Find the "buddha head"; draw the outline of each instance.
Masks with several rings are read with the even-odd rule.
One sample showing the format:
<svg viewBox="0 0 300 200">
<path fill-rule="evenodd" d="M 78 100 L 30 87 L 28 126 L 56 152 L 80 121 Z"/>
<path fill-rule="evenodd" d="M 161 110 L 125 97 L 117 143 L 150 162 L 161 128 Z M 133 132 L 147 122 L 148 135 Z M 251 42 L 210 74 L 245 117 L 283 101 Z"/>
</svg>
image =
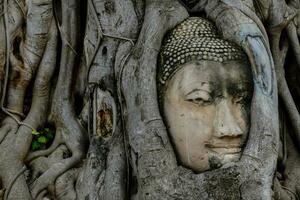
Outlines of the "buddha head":
<svg viewBox="0 0 300 200">
<path fill-rule="evenodd" d="M 253 90 L 253 81 L 249 64 L 246 56 L 240 47 L 232 43 L 221 38 L 217 31 L 215 26 L 208 20 L 198 17 L 191 17 L 180 24 L 166 36 L 160 54 L 157 75 L 159 100 L 161 111 L 168 129 L 169 135 L 173 144 L 179 160 L 182 165 L 191 169 L 197 173 L 218 168 L 227 163 L 238 161 L 240 157 L 249 132 L 250 122 L 250 107 Z"/>
</svg>

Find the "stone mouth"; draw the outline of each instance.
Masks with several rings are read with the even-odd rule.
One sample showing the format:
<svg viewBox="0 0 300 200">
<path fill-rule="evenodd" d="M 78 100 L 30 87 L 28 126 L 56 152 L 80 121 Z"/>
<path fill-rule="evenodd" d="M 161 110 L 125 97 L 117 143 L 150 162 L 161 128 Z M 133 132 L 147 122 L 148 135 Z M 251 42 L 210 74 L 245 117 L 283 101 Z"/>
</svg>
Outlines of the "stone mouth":
<svg viewBox="0 0 300 200">
<path fill-rule="evenodd" d="M 242 146 L 242 144 L 240 143 L 233 143 L 229 144 L 231 143 L 215 142 L 215 143 L 213 142 L 211 143 L 209 143 L 205 144 L 206 147 L 211 148 L 221 148 L 228 149 L 237 148 L 241 148 Z"/>
<path fill-rule="evenodd" d="M 241 149 L 242 151 L 241 147 L 230 147 L 226 146 L 224 147 L 216 147 L 210 148 L 211 151 L 218 154 L 237 154 L 241 153 Z"/>
<path fill-rule="evenodd" d="M 212 143 L 206 144 L 206 147 L 213 152 L 219 154 L 238 154 L 242 151 L 242 147 L 241 143 L 231 144 L 226 143 L 222 143 L 218 142 L 220 143 Z"/>
</svg>

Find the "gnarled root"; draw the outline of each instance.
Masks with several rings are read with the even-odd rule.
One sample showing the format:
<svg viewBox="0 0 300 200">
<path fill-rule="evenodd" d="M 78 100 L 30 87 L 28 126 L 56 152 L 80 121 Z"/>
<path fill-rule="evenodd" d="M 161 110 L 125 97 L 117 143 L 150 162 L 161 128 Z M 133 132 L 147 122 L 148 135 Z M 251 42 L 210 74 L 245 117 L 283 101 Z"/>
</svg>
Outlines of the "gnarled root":
<svg viewBox="0 0 300 200">
<path fill-rule="evenodd" d="M 62 47 L 61 60 L 59 74 L 56 88 L 54 92 L 55 99 L 54 97 L 52 104 L 51 118 L 54 122 L 56 129 L 62 131 L 62 141 L 67 146 L 71 153 L 71 157 L 62 160 L 54 164 L 33 183 L 32 190 L 32 194 L 35 199 L 38 196 L 40 192 L 48 188 L 55 183 L 55 180 L 61 175 L 69 169 L 75 167 L 82 159 L 85 155 L 86 151 L 86 145 L 87 135 L 77 119 L 72 106 L 72 81 L 75 64 L 75 59 L 77 54 L 75 51 L 78 40 L 77 41 L 78 32 L 77 28 L 78 4 L 76 0 L 61 1 L 62 16 L 61 27 L 59 27 L 62 38 Z"/>
<path fill-rule="evenodd" d="M 300 115 L 290 91 L 287 82 L 285 75 L 285 70 L 284 68 L 287 52 L 289 45 L 291 46 L 296 60 L 299 68 L 300 64 L 300 46 L 297 34 L 297 31 L 293 21 L 296 15 L 286 4 L 280 6 L 288 9 L 276 9 L 281 11 L 281 13 L 277 13 L 277 17 L 272 17 L 271 21 L 274 25 L 269 29 L 270 37 L 270 44 L 274 62 L 276 72 L 278 88 L 278 93 L 283 103 L 291 121 L 292 126 L 294 129 L 293 135 L 296 139 L 298 144 L 300 144 Z M 285 38 L 281 38 L 284 31 L 287 31 L 288 40 Z M 285 17 L 287 13 L 289 15 L 286 17 Z"/>
<path fill-rule="evenodd" d="M 3 122 L 0 135 L 1 143 L 1 151 L 0 158 L 3 162 L 0 171 L 3 185 L 7 190 L 4 198 L 17 199 L 31 199 L 30 194 L 22 170 L 24 166 L 23 162 L 29 150 L 32 137 L 31 135 L 32 129 L 36 129 L 42 126 L 47 116 L 50 82 L 56 63 L 56 49 L 57 37 L 53 20 L 52 9 L 52 1 L 50 0 L 41 5 L 39 1 L 26 1 L 29 5 L 28 16 L 24 16 L 15 24 L 6 23 L 7 32 L 12 34 L 7 36 L 7 44 L 14 44 L 13 51 L 10 51 L 10 45 L 7 46 L 7 63 L 6 74 L 1 105 L 4 112 L 9 115 Z M 28 85 L 33 78 L 35 78 L 35 83 L 31 108 L 27 116 L 23 114 L 25 95 Z M 26 26 L 23 25 L 25 17 L 27 17 Z M 5 98 L 7 102 L 6 108 L 4 108 Z M 21 123 L 21 117 L 26 119 Z M 16 10 L 9 10 L 9 12 L 16 12 Z M 12 66 L 9 71 L 9 64 Z M 37 72 L 36 77 L 34 77 L 36 70 Z M 21 30 L 24 26 L 26 30 Z M 8 95 L 6 98 L 6 90 Z M 14 176 L 18 173 L 18 177 Z M 8 7 L 12 9 L 15 7 Z"/>
<path fill-rule="evenodd" d="M 78 172 L 79 169 L 75 168 L 77 169 L 72 169 L 63 174 L 59 177 L 57 179 L 55 183 L 51 184 L 48 185 L 48 190 L 45 189 L 40 192 L 36 199 L 42 199 L 46 195 L 54 198 L 55 199 L 68 199 L 66 198 L 73 199 L 71 198 L 75 196 L 75 200 L 76 198 L 76 193 L 74 189 L 74 183 L 76 180 Z M 64 160 L 64 158 L 70 153 L 65 145 L 61 145 L 52 153 L 47 157 L 41 156 L 31 162 L 30 163 L 31 173 L 30 180 L 33 184 L 32 185 L 33 188 L 41 173 L 42 174 L 48 170 L 54 165 Z"/>
<path fill-rule="evenodd" d="M 5 138 L 8 134 L 10 132 L 16 133 L 15 132 L 17 131 L 18 125 L 15 120 L 14 121 L 11 117 L 7 117 L 7 118 L 3 120 L 0 130 L 0 144 L 2 143 Z"/>
<path fill-rule="evenodd" d="M 68 170 L 76 165 L 82 159 L 85 154 L 82 152 L 78 151 L 73 153 L 72 157 L 65 159 L 53 165 L 34 182 L 31 192 L 33 197 L 36 198 L 41 191 L 42 193 L 42 191 L 55 183 L 56 178 Z"/>
<path fill-rule="evenodd" d="M 78 176 L 79 169 L 82 169 L 80 168 L 76 168 L 68 171 L 61 176 L 56 180 L 55 186 L 56 198 L 59 200 L 75 200 L 77 199 L 77 195 L 74 187 Z"/>
</svg>

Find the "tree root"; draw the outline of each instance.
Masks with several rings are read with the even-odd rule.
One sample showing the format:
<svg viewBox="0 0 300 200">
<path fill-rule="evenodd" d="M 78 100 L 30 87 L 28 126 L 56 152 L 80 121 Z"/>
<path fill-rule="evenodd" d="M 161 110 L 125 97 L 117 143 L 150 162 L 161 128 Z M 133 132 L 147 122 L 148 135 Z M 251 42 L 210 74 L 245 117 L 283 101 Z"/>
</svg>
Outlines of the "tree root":
<svg viewBox="0 0 300 200">
<path fill-rule="evenodd" d="M 14 199 L 28 199 L 30 195 L 24 176 L 18 172 L 22 169 L 23 161 L 29 150 L 32 137 L 31 131 L 43 125 L 47 116 L 50 81 L 55 68 L 56 60 L 56 49 L 57 37 L 52 11 L 52 0 L 40 4 L 40 2 L 31 0 L 25 2 L 29 4 L 28 15 L 20 17 L 14 9 L 14 2 L 10 0 L 10 6 L 6 1 L 5 6 L 6 10 L 5 14 L 6 46 L 6 67 L 3 94 L 1 100 L 1 107 L 4 113 L 8 115 L 2 124 L 0 137 L 1 145 L 1 160 L 3 161 L 0 172 L 4 185 L 7 189 L 6 197 Z M 33 90 L 33 95 L 31 108 L 24 121 L 21 121 L 21 114 L 23 113 L 25 97 L 27 87 L 33 78 L 35 78 L 35 84 Z M 8 16 L 13 16 L 16 20 L 8 20 Z M 13 177 L 17 172 L 18 178 Z M 9 181 L 14 178 L 13 184 Z"/>
<path fill-rule="evenodd" d="M 4 199 L 5 200 L 9 199 L 8 198 L 8 196 L 10 192 L 12 187 L 15 182 L 19 177 L 21 175 L 26 171 L 26 167 L 25 166 L 20 170 L 21 171 L 14 176 L 16 177 L 13 177 L 13 178 L 5 192 Z"/>
<path fill-rule="evenodd" d="M 43 190 L 37 197 L 36 200 L 44 200 L 44 196 L 48 193 L 47 190 Z"/>
<path fill-rule="evenodd" d="M 278 22 L 276 21 L 272 23 L 279 24 L 275 26 L 270 28 L 271 48 L 272 53 L 274 61 L 277 79 L 279 97 L 283 100 L 283 103 L 291 121 L 292 127 L 294 128 L 294 132 L 292 133 L 295 137 L 299 145 L 300 143 L 300 115 L 292 96 L 286 80 L 284 66 L 288 48 L 289 44 L 291 46 L 298 64 L 298 68 L 300 65 L 300 47 L 296 28 L 292 20 L 295 18 L 296 14 L 290 14 L 287 19 L 281 18 L 282 22 Z M 288 36 L 289 42 L 284 40 L 281 48 L 280 46 L 280 40 L 282 33 L 285 29 Z M 279 16 L 284 16 L 284 14 L 280 14 Z"/>
<path fill-rule="evenodd" d="M 23 122 L 26 124 L 30 124 L 34 130 L 44 126 L 49 112 L 49 107 L 50 85 L 52 77 L 54 73 L 56 63 L 56 59 L 57 37 L 57 31 L 55 27 L 55 23 L 52 21 L 51 27 L 51 31 L 49 34 L 49 39 L 48 43 L 46 47 L 45 54 L 41 62 L 36 76 L 35 85 L 33 89 L 33 94 L 31 106 L 30 110 Z M 18 128 L 17 137 L 15 143 L 19 152 L 21 161 L 24 161 L 28 153 L 32 139 L 32 129 L 31 129 L 23 125 Z"/>
<path fill-rule="evenodd" d="M 15 120 L 10 117 L 6 117 L 3 121 L 0 129 L 1 142 L 0 144 L 2 144 L 2 143 L 6 137 L 10 132 L 15 133 L 16 133 L 18 129 L 18 125 Z"/>
<path fill-rule="evenodd" d="M 78 175 L 78 173 L 81 168 L 75 168 L 77 169 L 72 169 L 68 171 L 62 175 L 58 178 L 57 179 L 55 185 L 55 195 L 58 200 L 76 200 L 77 195 L 75 189 L 75 185 Z"/>
<path fill-rule="evenodd" d="M 278 84 L 279 94 L 283 101 L 288 114 L 291 121 L 291 123 L 294 129 L 294 133 L 292 134 L 296 137 L 297 141 L 297 144 L 300 144 L 300 115 L 290 91 L 290 90 L 287 84 L 283 67 L 285 67 L 283 65 L 279 67 L 283 68 L 279 71 L 279 72 L 277 76 L 279 77 L 278 82 Z M 299 42 L 295 25 L 291 22 L 288 27 L 286 29 L 288 34 L 289 40 L 293 50 L 297 62 L 298 68 L 299 70 L 300 68 L 300 46 Z"/>
<path fill-rule="evenodd" d="M 79 171 L 79 167 L 74 169 L 68 170 L 56 179 L 55 183 L 49 184 L 47 188 L 42 190 L 35 199 L 41 199 L 46 196 L 56 199 L 60 199 L 64 200 L 69 199 L 76 200 L 75 183 Z M 35 187 L 35 183 L 43 176 L 37 177 L 41 174 L 43 174 L 53 168 L 53 166 L 65 161 L 64 160 L 65 155 L 68 151 L 66 145 L 61 145 L 51 154 L 47 157 L 40 157 L 34 160 L 29 164 L 31 169 L 32 169 L 31 173 L 32 173 L 30 180 L 31 184 L 31 188 Z"/>
<path fill-rule="evenodd" d="M 31 191 L 33 198 L 36 198 L 40 192 L 41 192 L 49 187 L 49 185 L 53 185 L 54 184 L 57 177 L 61 175 L 68 170 L 81 161 L 81 160 L 85 154 L 80 152 L 78 152 L 74 154 L 73 153 L 72 157 L 65 159 L 60 162 L 56 163 L 44 173 L 36 180 L 32 186 Z"/>
<path fill-rule="evenodd" d="M 288 36 L 290 43 L 291 46 L 295 56 L 295 58 L 297 62 L 298 70 L 300 70 L 300 46 L 299 42 L 296 28 L 294 24 L 292 23 L 291 22 L 287 28 L 286 28 Z"/>
<path fill-rule="evenodd" d="M 75 64 L 75 60 L 77 53 L 73 51 L 76 49 L 78 40 L 77 39 L 78 30 L 76 30 L 77 27 L 78 5 L 76 0 L 61 1 L 62 17 L 61 27 L 59 24 L 59 28 L 62 38 L 62 47 L 60 69 L 56 88 L 54 92 L 55 97 L 52 102 L 51 119 L 53 120 L 57 130 L 61 130 L 63 144 L 64 143 L 72 153 L 71 157 L 62 160 L 54 164 L 33 183 L 32 188 L 32 194 L 35 199 L 39 194 L 39 193 L 53 185 L 58 176 L 59 176 L 80 162 L 85 155 L 86 149 L 85 142 L 87 138 L 84 130 L 81 126 L 75 115 L 74 110 L 72 107 L 72 81 Z"/>
<path fill-rule="evenodd" d="M 188 170 L 179 167 L 157 106 L 155 78 L 156 59 L 163 37 L 167 31 L 189 15 L 184 8 L 175 0 L 165 0 L 125 1 L 130 3 L 145 2 L 145 18 L 138 42 L 134 45 L 130 31 L 139 31 L 139 27 L 135 27 L 126 34 L 116 31 L 113 23 L 106 23 L 113 14 L 102 12 L 104 1 L 97 2 L 98 11 L 91 0 L 87 2 L 91 6 L 97 25 L 98 35 L 94 38 L 93 33 L 91 40 L 98 40 L 91 58 L 87 59 L 88 67 L 93 64 L 94 57 L 101 65 L 105 62 L 111 68 L 114 64 L 112 45 L 116 49 L 123 40 L 128 41 L 135 46 L 133 50 L 119 49 L 125 61 L 120 70 L 109 68 L 109 75 L 117 74 L 120 103 L 124 105 L 122 112 L 123 121 L 128 120 L 124 131 L 128 131 L 129 137 L 124 136 L 124 141 L 121 136 L 123 131 L 117 117 L 117 106 L 114 100 L 114 80 L 107 80 L 108 89 L 103 99 L 112 112 L 112 140 L 101 141 L 104 134 L 100 134 L 98 146 L 90 146 L 94 151 L 88 159 L 87 167 L 83 174 L 92 186 L 97 179 L 97 185 L 91 190 L 82 187 L 82 191 L 94 193 L 99 196 L 122 199 L 126 192 L 121 186 L 125 179 L 123 157 L 119 152 L 124 150 L 123 142 L 130 142 L 128 147 L 125 143 L 125 153 L 131 149 L 132 173 L 138 180 L 138 198 L 153 199 L 176 199 L 180 198 L 193 199 L 206 196 L 220 198 L 224 194 L 233 197 L 227 199 L 241 199 L 235 191 L 244 192 L 243 184 L 253 181 L 262 181 L 264 191 L 255 190 L 261 198 L 270 199 L 270 182 L 276 160 L 277 142 L 276 121 L 276 86 L 273 79 L 273 63 L 266 63 L 263 58 L 282 55 L 274 58 L 278 80 L 279 93 L 284 102 L 298 136 L 298 141 L 300 145 L 300 117 L 284 76 L 283 62 L 287 52 L 275 48 L 270 56 L 266 43 L 261 42 L 263 37 L 268 37 L 254 12 L 240 5 L 226 4 L 223 10 L 217 6 L 229 1 L 199 1 L 198 8 L 202 10 L 208 4 L 213 5 L 208 15 L 216 11 L 216 16 L 209 16 L 218 20 L 219 26 L 227 26 L 235 17 L 244 16 L 241 20 L 236 19 L 235 25 L 242 21 L 246 25 L 248 17 L 257 22 L 262 34 L 254 37 L 252 33 L 240 34 L 250 36 L 244 40 L 234 40 L 244 44 L 248 42 L 249 52 L 256 48 L 266 50 L 253 52 L 259 54 L 257 59 L 252 56 L 253 71 L 257 72 L 257 88 L 253 102 L 254 114 L 251 135 L 247 147 L 250 159 L 244 153 L 243 160 L 236 165 L 197 175 Z M 5 85 L 1 102 L 2 109 L 8 115 L 0 128 L 0 154 L 4 161 L 0 163 L 1 176 L 8 171 L 12 172 L 3 179 L 6 189 L 5 198 L 16 198 L 14 193 L 24 185 L 24 195 L 28 190 L 22 168 L 24 162 L 32 166 L 33 175 L 31 191 L 34 198 L 42 199 L 53 194 L 56 199 L 76 198 L 74 185 L 78 169 L 74 169 L 85 156 L 87 136 L 76 116 L 73 105 L 73 96 L 76 61 L 78 42 L 79 0 L 60 0 L 61 6 L 57 6 L 59 15 L 56 19 L 62 41 L 59 74 L 52 101 L 50 123 L 54 123 L 56 130 L 55 138 L 49 149 L 28 153 L 32 139 L 31 130 L 43 127 L 48 115 L 50 101 L 51 79 L 56 64 L 57 42 L 56 25 L 52 17 L 42 18 L 44 13 L 52 13 L 52 0 L 27 0 L 29 11 L 25 10 L 17 3 L 19 8 L 18 12 L 10 13 L 15 23 L 9 25 L 7 9 L 4 14 L 7 27 L 7 56 Z M 300 65 L 300 47 L 295 26 L 290 26 L 287 30 L 299 67 Z M 30 112 L 23 115 L 26 88 L 35 75 L 37 71 Z M 95 135 L 100 123 L 96 125 L 99 106 L 93 105 L 93 120 L 87 120 L 87 115 L 82 115 L 82 121 L 94 122 L 93 130 Z M 56 153 L 65 145 L 71 153 L 71 157 L 54 159 Z M 216 187 L 215 174 L 219 184 L 231 179 L 235 181 L 226 192 L 226 187 Z M 97 164 L 102 168 L 93 169 L 95 161 L 92 156 L 101 158 Z M 17 37 L 21 39 L 21 43 L 11 47 L 9 43 L 15 43 Z M 6 9 L 15 5 L 4 0 Z M 130 19 L 126 17 L 118 17 L 119 24 L 124 19 Z M 12 69 L 13 76 L 9 76 L 9 63 Z M 273 44 L 279 46 L 279 36 Z M 99 74 L 108 77 L 103 69 Z M 88 105 L 86 109 L 88 114 L 92 105 Z M 31 20 L 40 17 L 44 20 L 38 21 Z M 263 166 L 255 169 L 254 163 Z M 41 32 L 36 32 L 35 27 L 40 27 Z M 260 115 L 266 121 L 258 121 Z M 229 36 L 228 27 L 223 27 Z M 103 45 L 107 51 L 100 51 Z M 106 35 L 107 26 L 111 31 Z M 257 105 L 262 101 L 267 105 Z M 0 65 L 0 81 L 2 69 Z M 48 35 L 48 29 L 53 31 Z M 14 160 L 18 162 L 5 163 Z M 32 13 L 35 9 L 40 12 Z M 43 9 L 38 10 L 40 4 Z M 115 8 L 123 4 L 116 4 Z M 271 123 L 275 127 L 268 127 Z M 96 178 L 89 178 L 96 174 Z M 65 195 L 66 190 L 70 195 Z M 26 17 L 28 21 L 25 27 Z M 9 167 L 14 169 L 9 171 Z"/>
<path fill-rule="evenodd" d="M 290 133 L 293 134 L 296 138 L 297 140 L 297 144 L 300 144 L 300 116 L 298 110 L 291 94 L 285 78 L 284 79 L 280 81 L 279 88 L 279 94 L 282 99 L 287 112 L 291 121 L 291 123 L 294 129 L 294 133 Z"/>
</svg>

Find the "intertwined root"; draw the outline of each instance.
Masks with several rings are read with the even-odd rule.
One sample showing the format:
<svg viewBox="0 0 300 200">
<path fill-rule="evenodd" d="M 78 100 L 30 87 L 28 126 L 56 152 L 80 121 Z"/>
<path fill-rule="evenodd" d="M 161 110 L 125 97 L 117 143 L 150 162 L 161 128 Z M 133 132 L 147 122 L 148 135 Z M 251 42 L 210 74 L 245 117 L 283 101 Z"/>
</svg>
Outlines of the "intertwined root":
<svg viewBox="0 0 300 200">
<path fill-rule="evenodd" d="M 33 198 L 37 198 L 40 192 L 41 192 L 46 189 L 52 189 L 48 187 L 53 187 L 53 186 L 57 177 L 61 175 L 71 168 L 75 166 L 80 162 L 83 157 L 84 154 L 79 154 L 77 153 L 71 157 L 54 164 L 37 179 L 33 184 L 31 188 L 31 193 L 33 197 Z"/>
<path fill-rule="evenodd" d="M 86 152 L 86 147 L 87 135 L 85 131 L 79 123 L 75 114 L 71 99 L 72 97 L 72 85 L 76 56 L 75 50 L 78 42 L 77 38 L 78 34 L 76 29 L 77 22 L 78 6 L 79 6 L 75 0 L 62 1 L 62 13 L 61 26 L 59 23 L 59 28 L 62 38 L 62 51 L 59 74 L 56 88 L 54 92 L 54 97 L 52 104 L 51 115 L 57 130 L 61 130 L 62 141 L 68 148 L 71 153 L 71 157 L 64 159 L 59 162 L 54 164 L 37 179 L 32 186 L 31 193 L 35 199 L 39 194 L 39 193 L 53 185 L 56 179 L 65 172 L 71 168 L 75 167 L 83 158 Z M 62 30 L 63 30 L 66 35 L 62 35 Z"/>
<path fill-rule="evenodd" d="M 55 182 L 56 178 L 80 162 L 85 153 L 84 148 L 84 130 L 78 123 L 72 107 L 70 99 L 72 95 L 71 88 L 72 77 L 74 67 L 75 55 L 67 55 L 73 51 L 76 45 L 69 41 L 65 41 L 63 49 L 62 62 L 55 94 L 50 97 L 51 83 L 55 68 L 57 64 L 57 43 L 58 37 L 56 29 L 57 25 L 54 17 L 52 0 L 30 0 L 17 5 L 18 1 L 6 1 L 5 20 L 0 21 L 1 25 L 5 21 L 5 28 L 7 45 L 6 49 L 1 49 L 1 53 L 7 53 L 6 62 L 2 62 L 5 58 L 0 63 L 6 64 L 5 77 L 5 88 L 3 89 L 2 110 L 9 115 L 2 123 L 0 130 L 0 142 L 2 151 L 0 155 L 1 160 L 8 163 L 0 167 L 0 174 L 3 180 L 3 187 L 8 188 L 12 184 L 11 191 L 6 191 L 6 197 L 14 199 L 27 198 L 30 194 L 22 172 L 19 177 L 13 179 L 13 173 L 17 173 L 25 163 L 45 155 L 51 154 L 59 145 L 63 143 L 67 145 L 71 152 L 72 157 L 61 160 L 49 167 L 34 183 L 32 187 L 32 193 L 35 199 L 42 197 L 46 189 Z M 52 97 L 58 99 L 53 105 L 54 109 L 54 115 L 58 116 L 56 123 L 57 132 L 55 141 L 49 149 L 28 154 L 32 140 L 32 131 L 43 127 L 48 117 Z M 67 2 L 65 0 L 63 8 L 67 17 L 65 17 L 59 30 L 64 32 L 64 38 L 70 33 L 76 33 L 78 30 L 70 30 L 70 23 L 65 20 L 71 19 L 74 24 L 76 21 L 76 8 L 70 5 L 76 3 L 72 0 Z M 32 92 L 31 106 L 28 113 L 23 114 L 25 100 L 29 95 L 25 95 L 28 85 L 34 79 L 34 86 Z M 8 16 L 14 17 L 14 20 L 8 20 Z M 66 110 L 59 110 L 66 105 Z M 16 161 L 19 165 L 13 165 Z M 1 65 L 1 69 L 5 66 Z"/>
<path fill-rule="evenodd" d="M 18 127 L 18 123 L 17 125 L 16 121 L 9 117 L 7 117 L 7 118 L 3 120 L 2 125 L 0 129 L 0 145 L 6 137 L 10 132 L 15 133 L 16 133 Z"/>
<path fill-rule="evenodd" d="M 0 35 L 7 35 L 7 41 L 0 37 L 0 80 L 5 81 L 7 87 L 1 88 L 3 95 L 1 108 L 8 116 L 3 120 L 0 129 L 0 175 L 4 189 L 0 191 L 0 196 L 6 190 L 6 196 L 14 200 L 30 196 L 30 191 L 22 174 L 17 179 L 13 179 L 23 168 L 25 163 L 32 166 L 33 177 L 34 181 L 31 186 L 31 193 L 34 198 L 41 199 L 48 193 L 55 194 L 53 185 L 69 173 L 72 179 L 60 182 L 61 185 L 72 185 L 76 177 L 75 167 L 80 163 L 85 154 L 87 136 L 85 131 L 78 122 L 72 99 L 73 95 L 74 71 L 77 62 L 75 57 L 80 55 L 77 48 L 79 41 L 78 32 L 79 1 L 71 0 L 61 0 L 61 5 L 53 9 L 61 9 L 55 18 L 52 12 L 52 0 L 5 1 L 8 5 L 4 15 L 0 15 L 0 26 L 6 24 L 6 29 L 0 29 Z M 208 178 L 204 180 L 188 172 L 180 173 L 164 129 L 154 124 L 161 119 L 157 110 L 151 107 L 157 103 L 152 101 L 155 93 L 149 91 L 155 82 L 144 77 L 154 77 L 156 55 L 165 32 L 171 28 L 188 15 L 182 7 L 175 1 L 160 1 L 146 0 L 141 5 L 146 8 L 146 16 L 144 27 L 141 32 L 140 41 L 136 43 L 136 48 L 130 56 L 129 51 L 120 50 L 126 59 L 122 60 L 120 78 L 125 70 L 124 80 L 117 80 L 124 83 L 121 96 L 125 98 L 129 110 L 137 113 L 127 113 L 130 119 L 135 119 L 127 122 L 129 126 L 129 144 L 132 149 L 137 151 L 137 162 L 133 162 L 134 168 L 139 169 L 136 176 L 148 176 L 142 181 L 147 182 L 146 178 L 153 179 L 152 175 L 159 177 L 162 166 L 177 176 L 182 180 L 182 193 L 176 195 L 185 196 L 184 192 L 195 186 L 195 191 L 200 191 L 197 184 L 202 181 L 210 182 Z M 256 0 L 258 7 L 264 5 L 266 9 L 250 13 L 246 6 L 240 7 L 227 1 L 220 1 L 219 5 L 229 2 L 221 13 L 225 16 L 209 16 L 222 21 L 226 18 L 224 13 L 233 8 L 235 16 L 246 16 L 253 21 L 267 19 L 275 26 L 269 31 L 270 45 L 275 65 L 280 95 L 290 116 L 299 144 L 300 140 L 300 116 L 288 87 L 283 68 L 288 44 L 283 49 L 279 48 L 280 36 L 283 30 L 288 33 L 289 43 L 300 67 L 300 47 L 297 34 L 297 26 L 290 17 L 294 13 L 279 13 L 289 9 L 280 9 L 286 1 L 274 0 L 271 8 L 261 3 L 268 1 Z M 46 122 L 49 114 L 50 104 L 52 105 L 51 111 L 52 119 L 50 123 L 55 124 L 56 134 L 54 142 L 48 149 L 34 152 L 30 152 L 30 146 L 32 139 L 31 130 L 42 128 Z M 94 14 L 97 31 L 102 36 L 90 34 L 99 46 L 103 38 L 107 37 L 125 40 L 121 37 L 113 37 L 103 33 L 106 27 L 99 22 L 108 20 L 106 15 L 97 16 L 96 9 Z M 29 113 L 24 113 L 25 95 L 28 85 L 35 80 L 30 109 Z M 70 152 L 71 156 L 53 160 L 49 158 L 64 146 L 65 150 Z M 159 186 L 156 190 L 150 190 L 150 194 L 160 195 L 157 191 L 170 183 L 177 182 L 177 178 L 168 177 L 170 181 L 166 184 L 149 184 L 152 189 L 152 185 Z M 143 102 L 140 106 L 145 120 L 141 122 L 136 107 L 131 102 Z M 52 90 L 51 79 L 58 64 L 58 77 Z M 163 141 L 159 153 L 149 150 L 157 145 L 154 141 Z M 59 27 L 62 46 L 58 51 L 56 27 Z M 212 7 L 218 7 L 217 1 L 199 1 L 201 6 L 213 2 Z M 191 7 L 198 2 L 193 0 L 187 1 Z M 57 52 L 61 53 L 59 65 L 56 59 Z M 70 191 L 74 197 L 74 188 L 70 186 Z M 242 18 L 238 18 L 233 24 L 238 24 Z M 145 139 L 149 136 L 148 132 L 154 133 L 151 138 Z M 278 16 L 267 16 L 268 13 L 274 13 Z M 113 116 L 116 116 L 116 107 L 114 106 Z M 142 100 L 132 99 L 138 95 Z M 257 159 L 262 162 L 269 157 Z M 149 168 L 156 172 L 150 175 Z M 138 140 L 145 140 L 142 146 Z M 224 27 L 223 32 L 231 32 Z M 141 132 L 145 133 L 146 137 L 141 137 Z M 61 190 L 65 186 L 60 186 L 57 190 Z M 5 63 L 8 67 L 4 71 Z M 113 119 L 113 126 L 117 120 Z M 196 11 L 206 10 L 202 8 Z M 149 130 L 143 130 L 146 126 Z M 151 158 L 153 162 L 147 162 Z M 139 127 L 140 123 L 145 126 Z"/>
<path fill-rule="evenodd" d="M 60 133 L 62 137 L 61 143 L 66 145 L 70 151 L 71 152 L 71 156 L 67 158 L 63 159 L 58 162 L 57 162 L 50 166 L 47 170 L 42 173 L 42 175 L 35 180 L 31 188 L 31 193 L 34 198 L 37 198 L 40 193 L 44 190 L 49 189 L 47 190 L 52 190 L 52 188 L 57 178 L 64 173 L 70 169 L 77 166 L 84 157 L 85 156 L 85 152 L 84 148 L 85 144 L 83 143 L 84 139 L 80 140 L 76 141 L 71 132 L 65 132 L 64 133 L 65 129 Z M 46 153 L 51 153 L 52 149 L 56 150 L 54 148 L 54 147 L 49 151 L 47 152 L 47 150 L 43 152 L 41 150 L 40 155 L 45 157 Z M 83 133 L 85 132 L 81 132 L 82 128 L 79 127 L 79 129 L 76 133 Z M 75 138 L 80 139 L 80 137 Z M 75 131 L 73 131 L 73 135 Z"/>
<path fill-rule="evenodd" d="M 55 183 L 49 185 L 46 189 L 41 191 L 37 197 L 38 199 L 46 195 L 55 199 L 76 199 L 76 194 L 74 186 L 80 168 L 75 168 L 69 170 L 65 173 L 58 177 Z M 36 181 L 38 181 L 41 175 L 48 170 L 55 164 L 60 162 L 64 160 L 70 153 L 65 145 L 61 145 L 47 156 L 41 156 L 29 163 L 31 170 L 30 180 L 32 189 L 34 186 L 37 190 L 36 186 Z"/>
</svg>

